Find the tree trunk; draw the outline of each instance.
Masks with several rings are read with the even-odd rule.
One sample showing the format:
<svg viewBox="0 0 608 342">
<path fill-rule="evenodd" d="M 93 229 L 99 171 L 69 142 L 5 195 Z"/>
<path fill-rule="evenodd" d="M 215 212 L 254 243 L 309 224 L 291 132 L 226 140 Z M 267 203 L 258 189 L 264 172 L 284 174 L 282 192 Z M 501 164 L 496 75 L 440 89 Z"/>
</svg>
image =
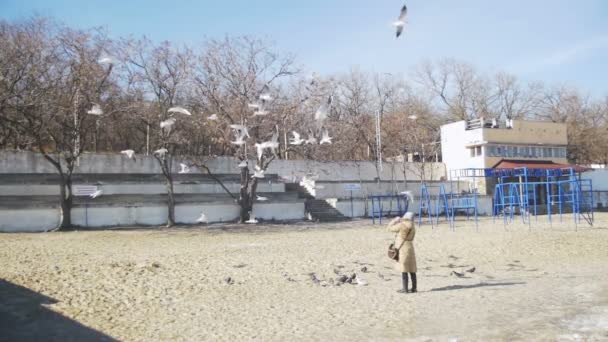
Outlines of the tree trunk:
<svg viewBox="0 0 608 342">
<path fill-rule="evenodd" d="M 175 203 L 173 183 L 172 177 L 168 176 L 170 177 L 166 177 L 166 184 L 168 200 L 167 204 L 168 206 L 168 210 L 167 227 L 171 227 L 175 225 Z"/>
<path fill-rule="evenodd" d="M 60 175 L 60 213 L 60 217 L 59 230 L 67 230 L 72 228 L 71 215 L 71 211 L 73 204 L 71 177 L 67 177 L 61 173 Z"/>
<path fill-rule="evenodd" d="M 248 189 L 249 187 L 249 172 L 248 168 L 241 168 L 241 184 L 239 198 L 238 203 L 240 207 L 240 214 L 239 223 L 244 223 L 250 219 L 251 206 L 249 205 L 250 201 Z"/>
</svg>

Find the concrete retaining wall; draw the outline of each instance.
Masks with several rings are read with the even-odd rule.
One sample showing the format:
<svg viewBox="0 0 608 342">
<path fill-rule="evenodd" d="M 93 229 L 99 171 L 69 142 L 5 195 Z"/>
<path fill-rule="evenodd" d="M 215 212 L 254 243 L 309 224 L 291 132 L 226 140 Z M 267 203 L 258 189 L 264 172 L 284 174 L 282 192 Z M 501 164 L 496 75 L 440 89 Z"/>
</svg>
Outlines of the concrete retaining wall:
<svg viewBox="0 0 608 342">
<path fill-rule="evenodd" d="M 94 228 L 124 226 L 157 226 L 166 224 L 167 212 L 167 206 L 123 206 L 121 207 L 112 207 L 76 208 L 72 209 L 72 220 L 75 225 L 82 227 Z M 59 210 L 55 208 L 35 208 L 31 209 L 0 209 L 0 232 L 36 232 L 45 231 L 55 228 L 59 222 Z M 210 222 L 232 222 L 237 220 L 239 216 L 239 207 L 235 204 L 206 204 L 200 205 L 185 204 L 176 206 L 175 211 L 177 224 L 196 224 L 196 221 L 204 212 Z M 255 204 L 254 209 L 254 217 L 265 220 L 299 220 L 304 219 L 304 202 L 292 202 L 290 203 L 275 203 Z"/>
<path fill-rule="evenodd" d="M 307 175 L 317 175 L 319 180 L 344 181 L 365 180 L 375 180 L 378 176 L 374 162 L 321 162 L 301 160 L 276 160 L 271 163 L 267 173 L 277 174 L 282 177 L 296 181 Z M 75 173 L 121 173 L 125 174 L 138 173 L 162 173 L 157 162 L 152 156 L 137 156 L 136 161 L 130 160 L 118 153 L 84 153 L 80 158 L 79 164 L 76 168 Z M 55 168 L 38 153 L 19 151 L 0 151 L 0 173 L 56 173 Z M 420 180 L 423 175 L 426 180 L 439 180 L 447 175 L 443 163 L 397 163 L 384 163 L 380 178 L 384 180 L 396 179 L 403 180 L 405 175 L 409 181 Z M 239 172 L 238 163 L 234 158 L 226 157 L 218 157 L 208 161 L 207 165 L 214 174 L 234 174 Z M 175 174 L 179 169 L 179 160 L 175 160 L 173 164 Z M 252 161 L 249 167 L 253 167 Z"/>
</svg>

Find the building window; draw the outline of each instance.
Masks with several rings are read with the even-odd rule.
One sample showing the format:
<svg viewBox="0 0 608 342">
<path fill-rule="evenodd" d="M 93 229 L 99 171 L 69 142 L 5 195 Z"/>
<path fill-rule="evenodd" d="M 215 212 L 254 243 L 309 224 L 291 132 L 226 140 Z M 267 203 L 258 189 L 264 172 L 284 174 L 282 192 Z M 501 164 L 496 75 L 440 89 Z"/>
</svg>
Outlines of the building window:
<svg viewBox="0 0 608 342">
<path fill-rule="evenodd" d="M 471 158 L 475 157 L 475 149 L 474 147 L 469 149 L 470 151 L 470 156 Z"/>
<path fill-rule="evenodd" d="M 482 154 L 482 147 L 480 146 L 478 146 L 475 148 L 476 152 L 476 156 L 481 156 Z"/>
</svg>

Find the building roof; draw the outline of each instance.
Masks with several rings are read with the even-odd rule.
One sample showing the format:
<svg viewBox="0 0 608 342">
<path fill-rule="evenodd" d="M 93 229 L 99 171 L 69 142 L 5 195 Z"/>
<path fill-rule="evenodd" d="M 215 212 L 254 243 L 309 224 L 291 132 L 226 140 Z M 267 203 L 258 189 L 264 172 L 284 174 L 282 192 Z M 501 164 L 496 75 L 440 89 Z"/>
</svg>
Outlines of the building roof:
<svg viewBox="0 0 608 342">
<path fill-rule="evenodd" d="M 593 169 L 577 165 L 569 164 L 563 164 L 555 163 L 551 161 L 531 160 L 511 160 L 503 159 L 491 168 L 498 169 L 506 169 L 521 168 L 525 167 L 529 169 L 541 169 L 545 170 L 550 169 L 562 169 L 573 168 L 575 172 L 585 172 Z"/>
</svg>

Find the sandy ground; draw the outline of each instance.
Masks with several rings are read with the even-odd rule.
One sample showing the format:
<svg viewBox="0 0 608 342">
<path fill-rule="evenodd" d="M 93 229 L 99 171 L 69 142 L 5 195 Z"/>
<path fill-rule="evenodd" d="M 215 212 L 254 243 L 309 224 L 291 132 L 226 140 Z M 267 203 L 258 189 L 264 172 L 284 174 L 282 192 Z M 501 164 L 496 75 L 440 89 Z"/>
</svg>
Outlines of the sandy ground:
<svg viewBox="0 0 608 342">
<path fill-rule="evenodd" d="M 32 234 L 1 234 L 0 242 L 0 339 L 90 340 L 233 340 L 294 341 L 314 340 L 437 341 L 544 340 L 583 341 L 608 340 L 608 214 L 598 214 L 594 228 L 579 224 L 577 232 L 570 217 L 550 227 L 543 218 L 531 226 L 514 223 L 508 226 L 484 218 L 477 229 L 469 222 L 460 222 L 453 232 L 445 224 L 432 230 L 428 224 L 418 227 L 415 245 L 418 262 L 419 294 L 398 294 L 401 279 L 384 253 L 393 236 L 382 226 L 373 226 L 367 221 L 332 224 L 297 224 L 248 227 L 218 226 L 203 228 L 103 231 Z M 339 277 L 353 273 L 369 285 L 336 284 Z M 465 273 L 461 278 L 453 271 Z M 474 267 L 474 273 L 464 271 Z"/>
</svg>

